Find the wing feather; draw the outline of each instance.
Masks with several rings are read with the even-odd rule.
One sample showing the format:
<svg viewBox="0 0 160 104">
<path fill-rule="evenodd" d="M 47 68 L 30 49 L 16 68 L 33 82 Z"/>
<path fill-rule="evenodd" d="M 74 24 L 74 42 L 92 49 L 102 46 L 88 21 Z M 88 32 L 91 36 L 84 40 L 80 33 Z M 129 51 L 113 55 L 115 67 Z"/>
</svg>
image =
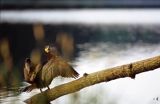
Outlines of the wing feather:
<svg viewBox="0 0 160 104">
<path fill-rule="evenodd" d="M 59 76 L 66 77 L 77 78 L 79 75 L 74 69 L 72 66 L 67 63 L 67 61 L 66 61 L 60 57 L 55 58 L 57 59 L 51 59 L 43 66 L 42 71 L 42 79 L 46 84 L 46 85 L 51 83 L 51 82 L 55 77 Z"/>
<path fill-rule="evenodd" d="M 60 76 L 64 77 L 68 77 L 77 78 L 79 75 L 72 66 L 67 63 L 67 61 L 66 61 L 60 57 L 57 57 L 55 61 L 55 63 L 58 69 L 59 73 Z"/>
</svg>

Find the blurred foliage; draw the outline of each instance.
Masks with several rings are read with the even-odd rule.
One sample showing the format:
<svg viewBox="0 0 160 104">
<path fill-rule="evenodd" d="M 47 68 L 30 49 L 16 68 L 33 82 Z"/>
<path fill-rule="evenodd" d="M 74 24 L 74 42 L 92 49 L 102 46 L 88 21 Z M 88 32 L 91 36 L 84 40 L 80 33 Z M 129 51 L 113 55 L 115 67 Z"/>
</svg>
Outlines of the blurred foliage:
<svg viewBox="0 0 160 104">
<path fill-rule="evenodd" d="M 16 86 L 19 86 L 20 84 L 20 74 L 17 69 L 15 66 L 14 68 L 13 61 L 10 51 L 9 43 L 8 39 L 5 39 L 5 38 L 1 40 L 0 47 L 0 53 L 2 54 L 0 54 L 2 58 L 3 61 L 0 65 L 0 88 L 14 86 L 12 87 Z"/>
<path fill-rule="evenodd" d="M 33 31 L 34 33 L 33 34 L 36 40 L 36 41 L 40 41 L 44 39 L 44 32 L 43 25 L 41 24 L 35 24 L 33 27 Z"/>
<path fill-rule="evenodd" d="M 70 60 L 73 56 L 74 51 L 74 47 L 75 43 L 74 45 L 74 40 L 72 36 L 66 33 L 59 33 L 56 38 L 56 44 L 58 44 L 60 48 L 60 50 L 64 58 Z"/>
</svg>

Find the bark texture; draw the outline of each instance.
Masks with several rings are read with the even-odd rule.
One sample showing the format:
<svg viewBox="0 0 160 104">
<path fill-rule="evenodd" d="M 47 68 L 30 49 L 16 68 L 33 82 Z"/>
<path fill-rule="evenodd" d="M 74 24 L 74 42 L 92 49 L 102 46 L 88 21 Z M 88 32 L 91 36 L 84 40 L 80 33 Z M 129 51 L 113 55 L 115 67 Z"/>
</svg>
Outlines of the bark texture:
<svg viewBox="0 0 160 104">
<path fill-rule="evenodd" d="M 144 72 L 153 70 L 160 67 L 160 56 L 155 56 L 157 57 L 150 58 L 145 60 L 139 61 L 124 65 L 111 68 L 110 68 L 100 71 L 89 74 L 88 75 L 86 74 L 82 77 L 78 79 L 55 87 L 49 90 L 47 90 L 42 93 L 37 94 L 26 100 L 24 101 L 28 104 L 47 104 L 51 101 L 56 99 L 67 94 L 73 93 L 78 91 L 86 87 L 93 86 L 91 85 L 97 84 L 103 82 L 107 82 L 115 79 L 127 77 L 135 78 L 135 76 L 136 74 Z"/>
</svg>

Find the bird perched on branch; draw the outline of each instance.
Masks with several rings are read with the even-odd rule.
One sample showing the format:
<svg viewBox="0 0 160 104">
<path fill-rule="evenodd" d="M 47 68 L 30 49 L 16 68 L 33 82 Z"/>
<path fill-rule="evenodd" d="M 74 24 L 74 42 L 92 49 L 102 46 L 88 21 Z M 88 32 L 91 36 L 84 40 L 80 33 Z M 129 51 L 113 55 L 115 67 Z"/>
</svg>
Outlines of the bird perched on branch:
<svg viewBox="0 0 160 104">
<path fill-rule="evenodd" d="M 35 70 L 36 71 L 34 71 L 36 76 L 33 77 L 33 80 L 30 76 L 33 76 L 31 75 L 27 77 L 30 77 L 30 78 L 28 79 L 32 79 L 31 84 L 30 86 L 26 87 L 24 91 L 31 91 L 31 90 L 36 88 L 40 88 L 41 91 L 41 88 L 48 87 L 48 90 L 49 88 L 48 86 L 50 85 L 53 79 L 59 76 L 66 77 L 77 78 L 79 75 L 74 69 L 71 65 L 68 64 L 67 61 L 64 60 L 58 53 L 55 47 L 47 46 L 46 46 L 44 50 L 46 55 L 47 55 L 48 61 L 43 64 L 37 65 L 39 66 L 34 66 Z M 31 64 L 27 64 L 31 67 L 29 68 L 32 69 Z M 27 67 L 27 65 L 25 65 L 25 70 Z M 29 63 L 31 62 L 26 62 Z"/>
<path fill-rule="evenodd" d="M 72 66 L 67 63 L 67 61 L 66 61 L 59 55 L 58 54 L 58 53 L 55 47 L 47 46 L 45 48 L 45 52 L 48 58 L 48 62 L 43 66 L 42 71 L 42 75 L 41 77 L 44 82 L 44 85 L 49 85 L 51 83 L 52 79 L 59 76 L 66 77 L 77 78 L 79 75 L 74 69 Z"/>
</svg>

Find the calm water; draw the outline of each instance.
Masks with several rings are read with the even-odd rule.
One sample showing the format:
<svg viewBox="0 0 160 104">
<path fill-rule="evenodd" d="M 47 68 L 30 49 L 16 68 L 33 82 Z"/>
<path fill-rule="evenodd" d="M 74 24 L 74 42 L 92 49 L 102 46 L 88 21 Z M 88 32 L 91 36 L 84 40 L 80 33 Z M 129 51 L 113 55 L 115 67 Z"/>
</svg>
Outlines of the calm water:
<svg viewBox="0 0 160 104">
<path fill-rule="evenodd" d="M 51 103 L 58 104 L 108 104 L 160 104 L 160 100 L 158 101 L 154 99 L 158 97 L 160 98 L 160 83 L 158 82 L 160 78 L 160 69 L 152 71 L 144 73 L 137 75 L 135 80 L 133 80 L 129 78 L 125 78 L 112 81 L 107 83 L 103 83 L 86 88 L 76 93 L 64 96 L 59 98 L 54 101 Z M 86 44 L 82 44 L 76 45 L 82 50 L 79 54 L 79 55 L 73 63 L 75 65 L 75 69 L 82 75 L 86 72 L 89 73 L 101 70 L 107 68 L 116 66 L 147 58 L 158 55 L 160 55 L 160 44 L 145 44 L 141 43 L 133 44 L 123 44 L 103 43 L 84 43 Z M 19 92 L 15 90 L 18 88 L 13 88 L 12 87 L 10 91 L 5 91 L 5 87 L 3 90 L 0 90 L 0 103 L 5 104 L 24 104 L 23 101 L 28 98 L 40 92 L 39 90 L 33 90 L 32 92 L 28 93 L 19 93 Z M 58 78 L 54 80 L 50 86 L 51 88 L 62 83 L 68 82 L 74 79 L 63 79 L 59 77 Z"/>
</svg>

